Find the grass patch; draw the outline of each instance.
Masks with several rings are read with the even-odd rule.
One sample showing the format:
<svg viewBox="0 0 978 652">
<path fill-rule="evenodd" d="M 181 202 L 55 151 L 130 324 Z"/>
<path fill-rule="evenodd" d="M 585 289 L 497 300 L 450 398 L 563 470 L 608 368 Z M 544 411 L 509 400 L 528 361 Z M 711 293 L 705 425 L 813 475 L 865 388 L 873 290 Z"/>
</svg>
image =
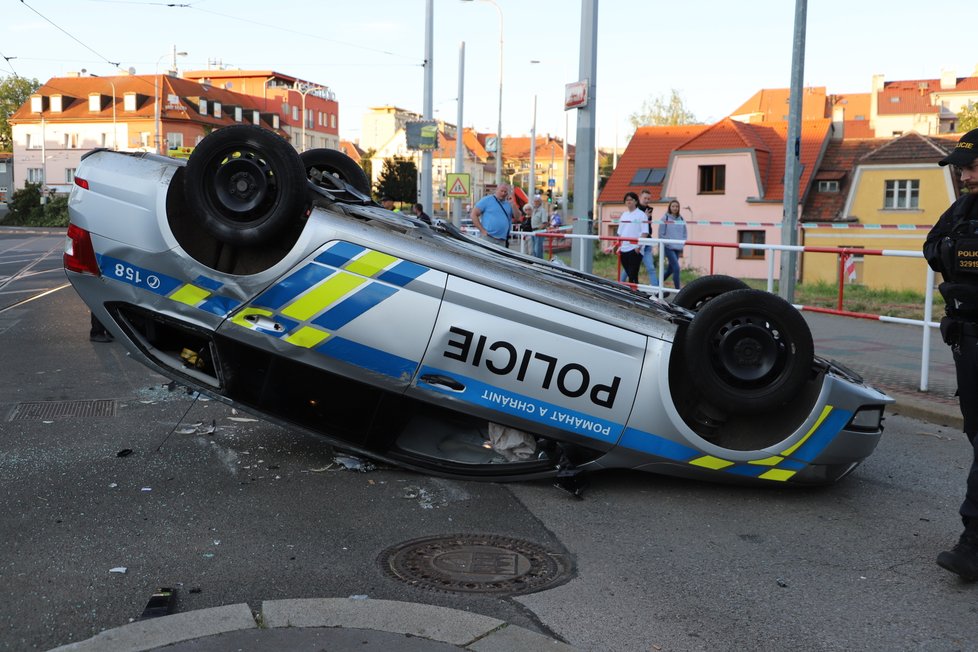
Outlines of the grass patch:
<svg viewBox="0 0 978 652">
<path fill-rule="evenodd" d="M 908 290 L 875 289 L 860 285 L 848 284 L 844 287 L 842 310 L 912 319 L 923 319 L 925 297 L 922 293 Z M 794 303 L 803 305 L 834 309 L 838 308 L 838 284 L 823 282 L 796 285 Z M 618 257 L 613 254 L 607 254 L 599 251 L 594 254 L 593 274 L 616 281 L 618 277 Z M 943 315 L 944 302 L 940 294 L 935 292 L 932 317 Z M 687 283 L 701 275 L 697 270 L 683 269 L 681 273 L 682 283 Z M 766 289 L 766 279 L 744 279 L 749 286 L 758 289 Z M 642 281 L 647 280 L 643 266 L 639 276 Z M 774 292 L 778 292 L 778 281 L 774 280 Z"/>
</svg>

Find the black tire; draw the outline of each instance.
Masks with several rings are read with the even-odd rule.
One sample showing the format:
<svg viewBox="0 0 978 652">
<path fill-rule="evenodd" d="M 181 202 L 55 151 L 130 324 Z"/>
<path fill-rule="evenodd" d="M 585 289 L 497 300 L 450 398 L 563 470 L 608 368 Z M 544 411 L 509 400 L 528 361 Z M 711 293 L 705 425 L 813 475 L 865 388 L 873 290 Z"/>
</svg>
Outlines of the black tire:
<svg viewBox="0 0 978 652">
<path fill-rule="evenodd" d="M 222 242 L 233 245 L 252 246 L 266 243 L 288 225 L 305 214 L 308 206 L 306 171 L 297 153 L 290 144 L 273 132 L 251 125 L 234 125 L 215 131 L 202 140 L 190 155 L 184 174 L 184 189 L 188 203 L 195 209 L 206 231 Z"/>
<path fill-rule="evenodd" d="M 696 278 L 685 285 L 672 299 L 673 304 L 694 312 L 699 311 L 705 303 L 727 292 L 742 289 L 748 289 L 748 285 L 740 279 L 724 275 L 709 275 Z"/>
<path fill-rule="evenodd" d="M 340 151 L 326 148 L 308 150 L 299 154 L 309 178 L 315 182 L 319 175 L 329 174 L 342 180 L 364 195 L 370 196 L 370 182 L 362 168 L 352 159 Z"/>
<path fill-rule="evenodd" d="M 791 304 L 777 296 L 760 290 L 740 289 L 724 293 L 705 303 L 690 324 L 682 344 L 689 372 L 701 391 L 703 399 L 732 414 L 764 412 L 778 408 L 794 398 L 808 379 L 814 359 L 814 347 L 810 330 L 803 317 Z"/>
</svg>

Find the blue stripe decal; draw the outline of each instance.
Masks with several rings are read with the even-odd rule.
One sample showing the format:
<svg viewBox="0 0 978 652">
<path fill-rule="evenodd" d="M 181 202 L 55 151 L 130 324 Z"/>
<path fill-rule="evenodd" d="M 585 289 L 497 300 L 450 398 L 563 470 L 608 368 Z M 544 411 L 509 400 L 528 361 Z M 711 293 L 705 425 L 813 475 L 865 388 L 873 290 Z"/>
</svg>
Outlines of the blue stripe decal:
<svg viewBox="0 0 978 652">
<path fill-rule="evenodd" d="M 378 280 L 386 282 L 402 287 L 406 285 L 426 272 L 428 268 L 422 266 L 408 261 L 401 261 L 390 269 L 385 271 L 377 277 Z"/>
<path fill-rule="evenodd" d="M 836 408 L 829 415 L 820 425 L 816 432 L 790 457 L 810 462 L 815 459 L 838 434 L 851 419 L 853 412 Z"/>
<path fill-rule="evenodd" d="M 727 473 L 731 473 L 737 475 L 756 478 L 760 475 L 770 470 L 771 467 L 760 466 L 756 465 L 737 464 L 733 466 L 725 467 L 720 471 Z M 779 466 L 775 468 L 781 468 L 780 464 Z"/>
<path fill-rule="evenodd" d="M 347 242 L 340 241 L 316 257 L 315 261 L 328 265 L 339 268 L 364 251 L 364 248 Z"/>
<path fill-rule="evenodd" d="M 776 468 L 781 469 L 800 471 L 808 466 L 806 463 L 790 459 L 785 459 L 776 465 Z"/>
<path fill-rule="evenodd" d="M 370 283 L 364 288 L 345 299 L 335 306 L 313 320 L 311 322 L 328 330 L 337 330 L 357 317 L 376 306 L 389 297 L 397 293 L 397 289 L 378 283 Z"/>
<path fill-rule="evenodd" d="M 126 261 L 106 255 L 96 254 L 97 262 L 105 278 L 125 283 L 158 295 L 165 296 L 184 284 L 184 281 L 144 268 L 132 264 Z"/>
<path fill-rule="evenodd" d="M 240 302 L 231 298 L 215 295 L 210 297 L 196 307 L 200 309 L 219 316 L 224 316 L 236 309 L 240 304 Z"/>
<path fill-rule="evenodd" d="M 612 444 L 616 442 L 622 429 L 622 425 L 612 421 L 569 409 L 489 385 L 476 380 L 430 367 L 423 367 L 419 374 L 418 387 L 426 390 L 444 393 L 467 403 L 488 408 L 552 427 L 560 428 L 589 438 Z M 429 384 L 420 379 L 429 374 L 449 376 L 465 384 L 465 389 L 456 391 L 440 385 Z"/>
<path fill-rule="evenodd" d="M 671 440 L 632 428 L 626 428 L 619 445 L 628 448 L 670 459 L 685 462 L 696 457 L 702 456 L 702 452 Z"/>
<path fill-rule="evenodd" d="M 418 363 L 386 352 L 335 336 L 325 340 L 316 350 L 323 354 L 348 363 L 400 380 L 409 380 L 417 369 Z"/>
<path fill-rule="evenodd" d="M 271 310 L 278 310 L 312 287 L 335 273 L 334 269 L 313 264 L 309 264 L 265 291 L 252 301 L 252 305 L 267 308 Z"/>
<path fill-rule="evenodd" d="M 222 283 L 199 274 L 198 276 L 192 283 L 197 286 L 206 289 L 213 291 L 220 289 L 223 285 Z"/>
</svg>

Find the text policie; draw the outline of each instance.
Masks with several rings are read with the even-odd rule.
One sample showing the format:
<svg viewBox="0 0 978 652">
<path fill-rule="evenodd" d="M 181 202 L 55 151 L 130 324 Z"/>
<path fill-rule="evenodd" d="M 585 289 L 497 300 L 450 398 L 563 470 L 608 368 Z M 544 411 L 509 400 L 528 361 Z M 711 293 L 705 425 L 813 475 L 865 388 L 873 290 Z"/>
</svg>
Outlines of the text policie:
<svg viewBox="0 0 978 652">
<path fill-rule="evenodd" d="M 520 354 L 514 345 L 505 341 L 497 341 L 490 343 L 485 335 L 476 336 L 473 332 L 453 326 L 449 331 L 460 338 L 447 341 L 448 349 L 443 352 L 444 357 L 470 364 L 475 367 L 484 366 L 488 371 L 501 376 L 515 374 L 516 381 L 525 382 L 529 367 L 537 360 L 545 366 L 541 387 L 545 390 L 550 390 L 556 376 L 556 387 L 565 397 L 576 398 L 587 395 L 596 406 L 612 409 L 621 380 L 617 375 L 610 384 L 591 384 L 590 372 L 583 365 L 576 363 L 560 364 L 556 357 L 526 349 Z"/>
</svg>

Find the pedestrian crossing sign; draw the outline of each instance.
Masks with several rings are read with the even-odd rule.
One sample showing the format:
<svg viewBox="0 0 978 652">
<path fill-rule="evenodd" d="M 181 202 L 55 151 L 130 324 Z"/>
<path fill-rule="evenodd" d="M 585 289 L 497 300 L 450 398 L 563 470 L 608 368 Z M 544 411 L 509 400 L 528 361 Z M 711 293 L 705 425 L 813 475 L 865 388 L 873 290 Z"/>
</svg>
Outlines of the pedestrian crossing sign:
<svg viewBox="0 0 978 652">
<path fill-rule="evenodd" d="M 447 197 L 459 197 L 464 198 L 469 196 L 471 187 L 470 180 L 470 174 L 466 173 L 450 173 L 446 175 L 447 193 Z"/>
</svg>

